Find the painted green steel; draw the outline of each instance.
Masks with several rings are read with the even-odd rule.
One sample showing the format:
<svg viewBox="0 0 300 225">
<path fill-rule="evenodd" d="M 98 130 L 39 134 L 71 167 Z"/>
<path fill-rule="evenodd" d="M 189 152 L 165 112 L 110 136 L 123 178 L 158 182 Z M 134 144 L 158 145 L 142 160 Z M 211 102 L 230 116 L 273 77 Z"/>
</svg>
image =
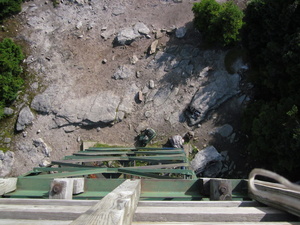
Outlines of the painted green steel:
<svg viewBox="0 0 300 225">
<path fill-rule="evenodd" d="M 33 173 L 37 172 L 58 171 L 60 173 L 48 174 L 42 174 L 38 176 L 30 176 L 29 178 L 33 179 L 48 178 L 60 178 L 67 177 L 82 176 L 86 176 L 90 174 L 107 173 L 122 173 L 130 175 L 137 176 L 152 178 L 162 178 L 169 179 L 169 178 L 164 176 L 153 174 L 156 173 L 170 173 L 177 174 L 188 175 L 192 176 L 194 174 L 192 170 L 180 169 L 141 169 L 136 167 L 134 168 L 104 168 L 92 169 L 88 168 L 82 169 L 79 171 L 74 171 L 74 168 L 34 168 Z M 70 172 L 64 172 L 66 171 L 72 171 Z M 27 178 L 29 177 L 24 177 Z"/>
<path fill-rule="evenodd" d="M 85 192 L 72 197 L 75 199 L 100 199 L 110 192 L 124 181 L 124 178 L 142 178 L 142 198 L 147 199 L 179 199 L 189 200 L 202 198 L 199 187 L 195 188 L 199 183 L 194 171 L 190 169 L 190 165 L 183 149 L 173 148 L 127 148 L 91 148 L 75 153 L 71 156 L 67 156 L 62 160 L 52 161 L 50 167 L 34 168 L 31 172 L 19 177 L 17 191 L 7 194 L 7 196 L 24 198 L 28 197 L 39 198 L 48 198 L 51 181 L 55 178 L 85 177 Z M 122 165 L 122 167 L 102 167 L 109 164 Z"/>
<path fill-rule="evenodd" d="M 51 164 L 54 165 L 64 166 L 71 167 L 77 167 L 78 169 L 82 168 L 91 167 L 89 168 L 94 168 L 94 166 L 88 166 L 80 164 L 76 164 L 67 162 L 65 161 L 52 161 Z"/>
<path fill-rule="evenodd" d="M 181 148 L 177 148 L 167 147 L 159 148 L 143 147 L 123 147 L 111 148 L 91 147 L 87 149 L 84 150 L 89 151 L 111 151 L 128 150 L 182 150 Z"/>
<path fill-rule="evenodd" d="M 102 151 L 97 152 L 93 151 L 83 151 L 76 153 L 75 153 L 72 155 L 79 156 L 89 156 L 114 155 L 123 155 L 128 154 L 132 155 L 139 154 L 156 154 L 154 155 L 161 154 L 174 154 L 183 153 L 183 151 L 181 150 L 163 150 L 159 151 L 117 151 L 111 152 L 106 151 L 102 152 Z"/>
<path fill-rule="evenodd" d="M 165 161 L 178 160 L 185 161 L 186 159 L 185 155 L 183 154 L 171 154 L 173 155 L 169 155 L 149 156 L 120 156 L 116 157 L 108 156 L 67 156 L 64 162 L 69 163 L 89 162 L 94 162 L 113 161 L 126 161 L 135 160 L 151 162 L 152 161 Z M 63 162 L 61 161 L 54 161 L 57 162 Z"/>
<path fill-rule="evenodd" d="M 77 171 L 79 170 L 78 167 L 37 167 L 33 168 L 33 169 L 32 173 L 39 172 L 50 172 L 55 171 L 59 172 L 70 171 Z M 95 167 L 83 167 L 79 169 L 82 170 L 92 170 L 90 169 Z"/>
</svg>

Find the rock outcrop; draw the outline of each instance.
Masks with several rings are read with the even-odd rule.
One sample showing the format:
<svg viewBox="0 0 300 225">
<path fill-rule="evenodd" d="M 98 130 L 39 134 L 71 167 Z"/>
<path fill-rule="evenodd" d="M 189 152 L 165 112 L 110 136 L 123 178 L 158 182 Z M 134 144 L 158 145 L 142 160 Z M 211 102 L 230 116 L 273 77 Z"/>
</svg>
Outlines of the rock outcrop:
<svg viewBox="0 0 300 225">
<path fill-rule="evenodd" d="M 32 123 L 35 117 L 28 106 L 25 106 L 20 112 L 18 118 L 16 126 L 16 130 L 19 131 L 23 131 L 27 125 L 33 124 Z"/>
<path fill-rule="evenodd" d="M 12 169 L 14 162 L 14 153 L 10 151 L 5 152 L 5 154 L 1 149 L 0 151 L 0 177 L 4 177 L 9 176 L 12 170 Z"/>
<path fill-rule="evenodd" d="M 129 45 L 136 39 L 145 35 L 149 34 L 150 31 L 148 27 L 144 24 L 140 22 L 137 22 L 133 27 L 129 27 L 125 28 L 118 33 L 114 41 L 115 45 Z"/>
</svg>

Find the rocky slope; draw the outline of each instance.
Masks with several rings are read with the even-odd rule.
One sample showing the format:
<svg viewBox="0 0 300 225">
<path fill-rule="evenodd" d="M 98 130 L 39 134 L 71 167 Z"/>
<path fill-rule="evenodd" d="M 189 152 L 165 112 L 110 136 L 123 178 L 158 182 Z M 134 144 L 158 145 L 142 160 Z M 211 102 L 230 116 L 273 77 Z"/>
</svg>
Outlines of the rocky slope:
<svg viewBox="0 0 300 225">
<path fill-rule="evenodd" d="M 193 143 L 200 149 L 213 143 L 219 151 L 233 152 L 238 146 L 239 113 L 242 106 L 247 99 L 241 88 L 244 64 L 240 58 L 232 62 L 230 74 L 226 69 L 225 60 L 228 50 L 208 49 L 201 43 L 201 34 L 193 29 L 192 23 L 193 15 L 191 9 L 193 1 L 189 0 L 178 1 L 174 0 L 121 0 L 100 1 L 92 0 L 64 0 L 55 8 L 50 1 L 34 0 L 24 3 L 21 15 L 23 21 L 21 30 L 16 39 L 25 41 L 30 48 L 30 54 L 26 60 L 29 70 L 37 76 L 31 83 L 29 93 L 35 93 L 32 99 L 25 95 L 16 127 L 19 132 L 10 145 L 16 154 L 12 174 L 17 175 L 26 172 L 35 166 L 45 164 L 50 160 L 58 159 L 79 149 L 82 141 L 91 140 L 103 143 L 133 146 L 136 137 L 143 128 L 151 127 L 157 131 L 158 135 L 156 142 L 163 145 L 169 136 L 193 130 L 196 138 Z M 220 131 L 224 124 L 232 129 L 224 135 Z"/>
</svg>

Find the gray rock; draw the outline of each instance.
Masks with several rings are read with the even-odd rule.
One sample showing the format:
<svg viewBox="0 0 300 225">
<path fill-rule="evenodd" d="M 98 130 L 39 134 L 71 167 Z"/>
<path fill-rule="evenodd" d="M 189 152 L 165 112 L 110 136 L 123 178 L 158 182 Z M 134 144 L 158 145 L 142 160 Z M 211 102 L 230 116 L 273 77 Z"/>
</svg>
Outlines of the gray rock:
<svg viewBox="0 0 300 225">
<path fill-rule="evenodd" d="M 47 167 L 51 165 L 51 161 L 49 159 L 45 159 L 42 161 L 43 162 L 38 165 L 41 167 Z"/>
<path fill-rule="evenodd" d="M 10 151 L 4 152 L 0 150 L 0 177 L 4 177 L 9 175 L 11 173 L 14 162 L 14 153 Z"/>
<path fill-rule="evenodd" d="M 126 8 L 122 6 L 118 6 L 114 8 L 113 7 L 112 14 L 115 16 L 117 16 L 125 13 L 125 10 Z"/>
<path fill-rule="evenodd" d="M 14 110 L 10 108 L 6 107 L 4 109 L 4 115 L 10 116 L 11 115 L 14 113 Z"/>
<path fill-rule="evenodd" d="M 156 31 L 155 34 L 155 38 L 158 39 L 162 38 L 164 35 L 161 31 Z"/>
<path fill-rule="evenodd" d="M 66 133 L 70 133 L 75 131 L 76 130 L 76 126 L 75 126 L 69 125 L 71 126 L 67 126 L 63 127 L 63 129 Z"/>
<path fill-rule="evenodd" d="M 30 85 L 31 89 L 36 90 L 37 90 L 39 86 L 38 82 L 35 82 Z"/>
<path fill-rule="evenodd" d="M 233 127 L 231 125 L 227 124 L 224 125 L 220 127 L 218 127 L 215 129 L 215 133 L 216 133 L 222 136 L 223 137 L 228 137 L 232 134 L 233 130 Z"/>
<path fill-rule="evenodd" d="M 230 143 L 234 143 L 236 135 L 236 133 L 231 134 L 228 138 Z"/>
<path fill-rule="evenodd" d="M 4 141 L 2 141 L 6 144 L 9 144 L 11 142 L 11 138 L 4 138 Z"/>
<path fill-rule="evenodd" d="M 35 118 L 30 109 L 27 105 L 26 107 L 25 107 L 20 111 L 17 122 L 16 126 L 16 130 L 19 131 L 20 131 L 24 130 L 26 126 L 32 124 L 32 123 Z"/>
<path fill-rule="evenodd" d="M 134 65 L 139 61 L 138 57 L 135 55 L 133 55 L 130 61 L 131 61 L 131 64 Z"/>
<path fill-rule="evenodd" d="M 120 45 L 128 45 L 132 43 L 136 38 L 140 37 L 140 34 L 135 32 L 133 28 L 132 27 L 128 27 L 119 32 L 115 40 L 115 44 Z"/>
<path fill-rule="evenodd" d="M 38 138 L 40 139 L 34 139 L 33 141 L 33 145 L 38 149 L 36 150 L 44 154 L 45 157 L 50 157 L 50 154 L 52 150 L 53 149 L 48 146 L 47 145 L 42 138 Z"/>
<path fill-rule="evenodd" d="M 148 50 L 149 55 L 154 54 L 156 51 L 158 43 L 158 40 L 156 40 L 152 42 L 149 48 L 149 52 Z"/>
<path fill-rule="evenodd" d="M 155 84 L 153 80 L 150 80 L 149 83 L 149 88 L 152 89 L 155 87 Z"/>
<path fill-rule="evenodd" d="M 45 93 L 41 94 L 39 94 L 35 96 L 31 104 L 31 108 L 37 111 L 37 112 L 44 113 L 49 113 L 51 109 L 51 106 L 50 97 Z"/>
<path fill-rule="evenodd" d="M 183 38 L 185 35 L 187 31 L 188 30 L 184 27 L 179 27 L 181 28 L 177 28 L 175 32 L 176 37 L 179 38 Z"/>
<path fill-rule="evenodd" d="M 117 80 L 120 79 L 125 79 L 131 77 L 133 77 L 135 75 L 135 71 L 133 66 L 129 65 L 123 65 L 119 67 L 115 73 L 114 72 L 113 78 Z"/>
<path fill-rule="evenodd" d="M 101 37 L 106 40 L 110 38 L 115 32 L 115 30 L 113 29 L 107 29 L 109 30 L 105 30 L 105 31 L 101 33 Z"/>
<path fill-rule="evenodd" d="M 148 35 L 150 33 L 150 29 L 143 23 L 139 22 L 135 24 L 133 30 L 134 28 L 135 33 L 139 33 L 143 35 Z"/>
<path fill-rule="evenodd" d="M 196 154 L 194 159 L 191 161 L 191 165 L 193 169 L 198 174 L 203 172 L 208 164 L 213 161 L 219 161 L 223 158 L 222 157 L 215 148 L 214 146 L 209 146 L 204 149 L 200 151 Z"/>
<path fill-rule="evenodd" d="M 69 99 L 64 103 L 62 108 L 57 111 L 54 121 L 57 127 L 74 126 L 81 126 L 97 124 L 102 123 L 110 124 L 116 120 L 124 118 L 118 118 L 117 117 L 117 111 L 121 111 L 126 114 L 131 112 L 133 108 L 134 97 L 138 90 L 137 85 L 130 85 L 121 95 L 122 97 L 116 95 L 111 91 L 103 91 L 97 94 L 89 95 L 81 98 Z M 121 117 L 121 114 L 118 115 Z"/>
<path fill-rule="evenodd" d="M 207 113 L 213 109 L 215 109 L 230 98 L 239 93 L 239 86 L 240 76 L 237 74 L 231 75 L 223 71 L 218 71 L 213 74 L 211 78 L 212 82 L 211 82 L 205 86 L 200 87 L 194 96 L 189 107 L 196 110 L 201 113 L 197 118 L 193 118 L 187 111 L 190 126 L 198 123 L 205 119 Z"/>
<path fill-rule="evenodd" d="M 214 161 L 214 162 L 206 166 L 205 170 L 204 171 L 202 176 L 204 177 L 208 177 L 213 178 L 218 177 L 219 174 L 222 173 L 222 167 L 223 165 L 221 161 Z"/>
<path fill-rule="evenodd" d="M 75 28 L 78 29 L 80 29 L 82 26 L 82 22 L 80 21 L 76 24 Z"/>
<path fill-rule="evenodd" d="M 172 136 L 170 139 L 169 137 L 169 141 L 172 147 L 177 148 L 183 148 L 183 144 L 184 142 L 183 138 L 179 135 L 176 135 Z"/>
</svg>

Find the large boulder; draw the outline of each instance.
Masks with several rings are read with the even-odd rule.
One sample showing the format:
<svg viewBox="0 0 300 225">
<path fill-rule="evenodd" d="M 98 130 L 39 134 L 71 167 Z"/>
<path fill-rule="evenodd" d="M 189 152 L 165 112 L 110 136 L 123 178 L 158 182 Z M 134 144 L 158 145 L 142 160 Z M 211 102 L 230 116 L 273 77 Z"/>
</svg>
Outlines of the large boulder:
<svg viewBox="0 0 300 225">
<path fill-rule="evenodd" d="M 146 35 L 149 34 L 150 31 L 148 27 L 144 24 L 140 22 L 137 22 L 133 27 L 129 27 L 125 28 L 118 33 L 114 41 L 114 44 L 117 45 L 130 45 L 133 41 L 139 37 L 142 37 L 142 35 Z"/>
<path fill-rule="evenodd" d="M 215 130 L 211 133 L 216 134 L 218 134 L 225 138 L 230 136 L 231 135 L 233 131 L 233 127 L 231 125 L 227 124 L 224 125 L 220 127 L 215 128 Z"/>
<path fill-rule="evenodd" d="M 31 108 L 37 111 L 37 112 L 44 113 L 49 113 L 51 109 L 51 107 L 50 96 L 46 93 L 42 93 L 44 94 L 39 94 L 35 96 L 31 104 Z"/>
<path fill-rule="evenodd" d="M 16 126 L 16 130 L 19 131 L 20 131 L 24 130 L 26 126 L 32 124 L 32 122 L 35 118 L 33 114 L 28 106 L 25 106 L 20 112 L 18 118 Z"/>
<path fill-rule="evenodd" d="M 140 36 L 140 34 L 135 32 L 133 28 L 131 27 L 129 27 L 122 30 L 118 33 L 116 38 L 115 39 L 115 44 L 118 45 L 130 45 L 134 40 Z"/>
<path fill-rule="evenodd" d="M 10 151 L 5 152 L 5 154 L 1 149 L 0 152 L 0 177 L 4 177 L 9 175 L 11 172 L 14 162 L 14 153 Z"/>
<path fill-rule="evenodd" d="M 214 146 L 210 146 L 200 151 L 196 154 L 194 159 L 191 161 L 191 165 L 193 169 L 196 173 L 197 174 L 203 173 L 206 169 L 206 167 L 214 162 L 219 161 L 220 161 L 223 159 L 222 155 L 218 153 L 218 152 Z M 207 173 L 209 173 L 208 171 Z"/>
<path fill-rule="evenodd" d="M 189 121 L 190 126 L 194 125 L 204 120 L 206 116 L 209 111 L 218 107 L 223 103 L 232 97 L 239 93 L 239 87 L 240 75 L 236 74 L 231 75 L 224 71 L 216 71 L 209 80 L 213 80 L 206 85 L 200 87 L 194 96 L 190 104 L 189 109 L 186 113 Z"/>
<path fill-rule="evenodd" d="M 78 125 L 78 126 L 85 125 L 90 125 L 94 123 L 110 123 L 115 121 L 117 116 L 118 107 L 122 98 L 109 91 L 102 92 L 77 99 L 69 99 L 57 113 L 54 120 L 57 126 L 58 127 Z"/>
</svg>

